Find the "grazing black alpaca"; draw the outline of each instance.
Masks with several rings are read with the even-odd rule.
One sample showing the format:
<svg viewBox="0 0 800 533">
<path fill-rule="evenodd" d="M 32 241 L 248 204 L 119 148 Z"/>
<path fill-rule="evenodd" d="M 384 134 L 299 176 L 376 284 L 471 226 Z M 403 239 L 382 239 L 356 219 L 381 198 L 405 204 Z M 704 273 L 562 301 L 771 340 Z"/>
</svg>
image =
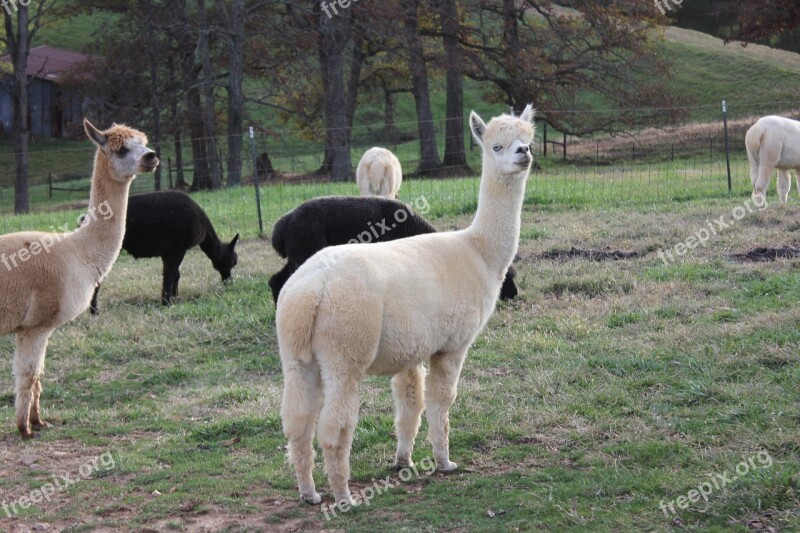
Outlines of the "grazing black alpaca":
<svg viewBox="0 0 800 533">
<path fill-rule="evenodd" d="M 377 242 L 394 240 L 417 235 L 436 232 L 435 228 L 403 202 L 380 197 L 349 197 L 343 196 L 318 198 L 307 201 L 279 219 L 274 227 L 271 242 L 277 253 L 288 261 L 284 268 L 270 278 L 269 283 L 275 303 L 282 288 L 291 275 L 308 259 L 318 251 L 326 247 L 354 242 Z M 519 293 L 514 282 L 515 270 L 510 266 L 501 289 L 500 298 L 504 300 L 512 299 Z"/>
<path fill-rule="evenodd" d="M 125 233 L 122 248 L 136 259 L 162 257 L 163 269 L 162 303 L 167 306 L 173 297 L 177 296 L 180 276 L 179 268 L 187 251 L 198 244 L 211 261 L 215 269 L 220 272 L 224 283 L 231 277 L 231 272 L 238 260 L 235 248 L 239 238 L 238 232 L 229 244 L 220 241 L 209 219 L 200 206 L 185 193 L 176 191 L 167 191 L 135 195 L 129 198 Z M 97 314 L 98 285 L 95 291 L 90 308 L 92 314 Z"/>
</svg>

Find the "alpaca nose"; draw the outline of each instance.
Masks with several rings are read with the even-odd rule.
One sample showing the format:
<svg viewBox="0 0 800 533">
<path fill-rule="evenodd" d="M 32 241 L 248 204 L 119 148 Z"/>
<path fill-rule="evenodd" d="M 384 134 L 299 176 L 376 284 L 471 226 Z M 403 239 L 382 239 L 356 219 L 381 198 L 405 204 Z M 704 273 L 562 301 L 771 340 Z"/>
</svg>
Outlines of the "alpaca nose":
<svg viewBox="0 0 800 533">
<path fill-rule="evenodd" d="M 530 147 L 527 145 L 522 145 L 517 149 L 517 153 L 519 153 L 526 154 L 530 152 Z"/>
<path fill-rule="evenodd" d="M 156 153 L 153 151 L 149 151 L 143 158 L 143 160 L 148 163 L 154 163 L 156 159 Z"/>
</svg>

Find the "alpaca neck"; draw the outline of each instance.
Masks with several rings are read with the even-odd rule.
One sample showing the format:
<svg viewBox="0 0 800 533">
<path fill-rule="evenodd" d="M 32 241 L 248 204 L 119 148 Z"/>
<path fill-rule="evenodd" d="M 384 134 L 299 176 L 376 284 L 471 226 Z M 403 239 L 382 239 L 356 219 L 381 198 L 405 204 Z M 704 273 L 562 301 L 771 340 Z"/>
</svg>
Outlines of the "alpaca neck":
<svg viewBox="0 0 800 533">
<path fill-rule="evenodd" d="M 467 231 L 474 241 L 480 253 L 491 270 L 504 275 L 517 251 L 521 223 L 520 219 L 528 171 L 499 179 L 490 175 L 491 171 L 484 167 L 481 183 L 477 212 L 472 224 Z"/>
<path fill-rule="evenodd" d="M 121 182 L 113 178 L 109 166 L 109 158 L 98 149 L 95 159 L 90 191 L 89 206 L 85 221 L 79 229 L 68 237 L 74 243 L 85 263 L 100 280 L 107 275 L 119 255 L 124 236 L 129 190 L 133 177 Z"/>
<path fill-rule="evenodd" d="M 210 221 L 206 221 L 207 230 L 206 231 L 206 236 L 200 244 L 200 247 L 207 257 L 213 261 L 220 259 L 223 253 L 223 245 L 219 239 Z"/>
</svg>

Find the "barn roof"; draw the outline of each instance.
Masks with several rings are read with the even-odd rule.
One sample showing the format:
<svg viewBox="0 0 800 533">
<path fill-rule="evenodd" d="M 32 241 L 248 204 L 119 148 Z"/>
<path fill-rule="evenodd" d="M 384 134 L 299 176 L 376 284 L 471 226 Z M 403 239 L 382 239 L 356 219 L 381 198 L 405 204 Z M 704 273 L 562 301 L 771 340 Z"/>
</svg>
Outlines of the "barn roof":
<svg viewBox="0 0 800 533">
<path fill-rule="evenodd" d="M 89 56 L 75 51 L 45 45 L 30 48 L 26 69 L 26 74 L 29 76 L 56 82 L 60 80 L 64 75 L 72 70 L 80 63 L 89 59 Z M 11 62 L 10 54 L 0 57 L 0 61 L 5 62 Z"/>
</svg>

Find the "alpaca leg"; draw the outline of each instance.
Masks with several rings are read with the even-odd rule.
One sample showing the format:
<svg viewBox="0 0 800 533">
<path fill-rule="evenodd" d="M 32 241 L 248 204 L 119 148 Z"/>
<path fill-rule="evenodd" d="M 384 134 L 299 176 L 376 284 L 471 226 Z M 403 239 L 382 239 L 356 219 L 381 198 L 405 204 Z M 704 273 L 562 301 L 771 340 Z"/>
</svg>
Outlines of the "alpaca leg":
<svg viewBox="0 0 800 533">
<path fill-rule="evenodd" d="M 772 172 L 780 160 L 781 150 L 780 146 L 772 146 L 768 147 L 762 146 L 759 155 L 758 177 L 754 185 L 753 193 L 753 197 L 760 196 L 762 200 L 766 200 L 766 194 L 769 184 Z"/>
<path fill-rule="evenodd" d="M 39 379 L 43 371 L 46 348 L 51 331 L 35 330 L 16 333 L 16 351 L 13 366 L 16 394 L 15 401 L 17 426 L 23 439 L 34 437 L 28 422 L 42 423 L 39 413 L 39 397 L 41 389 Z M 35 405 L 35 414 L 31 411 Z"/>
<path fill-rule="evenodd" d="M 290 261 L 278 272 L 270 278 L 268 284 L 271 290 L 275 304 L 277 304 L 278 297 L 282 289 L 286 282 L 296 269 L 293 263 Z"/>
<path fill-rule="evenodd" d="M 49 427 L 49 424 L 41 418 L 40 407 L 40 398 L 42 387 L 40 377 L 37 377 L 36 382 L 33 388 L 32 404 L 30 414 L 30 422 L 32 430 L 40 430 Z"/>
<path fill-rule="evenodd" d="M 791 181 L 789 171 L 781 169 L 782 170 L 778 170 L 778 178 L 777 185 L 779 196 L 780 201 L 785 204 L 786 204 L 788 200 L 788 196 L 791 186 Z"/>
<path fill-rule="evenodd" d="M 312 474 L 314 463 L 313 436 L 322 403 L 322 393 L 319 368 L 315 361 L 310 365 L 294 362 L 284 364 L 284 386 L 281 410 L 284 434 L 289 442 L 289 458 L 295 469 L 301 500 L 311 504 L 319 504 L 322 498 L 316 491 Z"/>
<path fill-rule="evenodd" d="M 426 415 L 428 422 L 428 440 L 431 442 L 438 470 L 445 472 L 451 472 L 457 469 L 458 465 L 449 460 L 449 409 L 457 396 L 457 384 L 468 346 L 462 349 L 454 352 L 435 355 L 430 359 L 430 369 L 426 382 Z"/>
<path fill-rule="evenodd" d="M 766 200 L 766 194 L 769 184 L 773 168 L 762 160 L 762 161 L 759 167 L 759 175 L 753 190 L 753 198 L 760 196 L 762 200 Z"/>
<path fill-rule="evenodd" d="M 317 435 L 319 443 L 322 448 L 328 480 L 336 502 L 347 502 L 352 503 L 351 495 L 348 484 L 350 472 L 349 460 L 355 426 L 357 422 L 359 405 L 358 390 L 358 380 L 353 376 L 331 376 L 330 379 L 324 379 L 324 405 L 321 413 Z"/>
<path fill-rule="evenodd" d="M 185 255 L 185 251 L 182 251 L 162 257 L 163 269 L 162 300 L 162 305 L 169 305 L 173 297 L 177 296 L 178 290 L 178 284 L 180 276 L 179 269 Z"/>
<path fill-rule="evenodd" d="M 800 194 L 800 167 L 799 167 L 795 169 L 795 178 L 798 194 Z"/>
<path fill-rule="evenodd" d="M 422 412 L 424 408 L 424 387 L 425 367 L 421 364 L 405 372 L 395 375 L 391 382 L 396 405 L 395 428 L 398 440 L 394 469 L 398 470 L 413 465 L 412 456 L 414 442 L 420 426 Z"/>
<path fill-rule="evenodd" d="M 99 283 L 95 289 L 91 300 L 90 307 L 90 315 L 97 315 L 99 311 L 98 308 L 98 297 L 100 286 Z"/>
</svg>

